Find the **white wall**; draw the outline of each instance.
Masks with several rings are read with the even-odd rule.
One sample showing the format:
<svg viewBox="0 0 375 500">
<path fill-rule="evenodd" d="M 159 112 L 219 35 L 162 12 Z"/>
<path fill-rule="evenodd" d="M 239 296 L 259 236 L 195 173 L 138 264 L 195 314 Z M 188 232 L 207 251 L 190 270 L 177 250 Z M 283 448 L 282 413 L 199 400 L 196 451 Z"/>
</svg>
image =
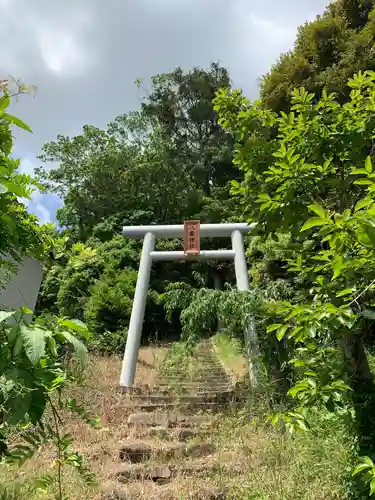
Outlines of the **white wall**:
<svg viewBox="0 0 375 500">
<path fill-rule="evenodd" d="M 21 263 L 13 263 L 17 265 L 18 271 L 12 274 L 10 281 L 6 284 L 5 289 L 0 288 L 0 310 L 14 310 L 20 308 L 21 306 L 25 306 L 34 311 L 39 291 L 43 276 L 43 269 L 41 264 L 35 259 L 31 257 L 25 257 Z"/>
</svg>

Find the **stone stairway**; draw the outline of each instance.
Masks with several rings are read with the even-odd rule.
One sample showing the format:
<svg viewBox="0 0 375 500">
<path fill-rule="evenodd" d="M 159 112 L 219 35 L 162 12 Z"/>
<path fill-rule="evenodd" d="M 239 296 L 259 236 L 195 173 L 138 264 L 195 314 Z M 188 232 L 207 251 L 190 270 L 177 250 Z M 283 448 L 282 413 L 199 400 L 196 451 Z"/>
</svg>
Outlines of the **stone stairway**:
<svg viewBox="0 0 375 500">
<path fill-rule="evenodd" d="M 193 370 L 185 373 L 168 373 L 160 376 L 153 386 L 134 387 L 130 392 L 124 396 L 129 414 L 127 420 L 128 433 L 133 437 L 119 444 L 118 462 L 109 483 L 104 488 L 104 498 L 110 500 L 156 499 L 165 500 L 218 500 L 226 498 L 225 486 L 217 488 L 211 480 L 215 475 L 223 476 L 240 472 L 233 464 L 229 467 L 216 453 L 216 448 L 212 439 L 215 428 L 215 414 L 225 406 L 236 404 L 239 398 L 235 395 L 229 378 L 213 350 L 211 342 L 207 341 L 199 345 L 194 355 Z"/>
</svg>

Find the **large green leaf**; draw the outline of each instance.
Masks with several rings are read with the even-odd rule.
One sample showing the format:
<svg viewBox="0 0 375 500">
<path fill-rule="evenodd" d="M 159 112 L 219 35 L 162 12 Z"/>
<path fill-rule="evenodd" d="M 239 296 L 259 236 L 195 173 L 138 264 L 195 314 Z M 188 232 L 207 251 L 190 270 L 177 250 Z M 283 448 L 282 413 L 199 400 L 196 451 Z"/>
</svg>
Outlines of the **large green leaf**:
<svg viewBox="0 0 375 500">
<path fill-rule="evenodd" d="M 363 198 L 356 203 L 355 208 L 355 212 L 374 203 L 374 202 L 375 201 L 370 198 Z"/>
<path fill-rule="evenodd" d="M 368 173 L 371 173 L 372 171 L 372 161 L 370 156 L 368 156 L 365 161 L 365 168 Z"/>
<path fill-rule="evenodd" d="M 45 354 L 45 331 L 39 328 L 33 327 L 28 327 L 24 325 L 21 328 L 21 333 L 23 340 L 24 348 L 27 356 L 33 365 L 36 365 L 39 361 Z"/>
<path fill-rule="evenodd" d="M 25 186 L 13 183 L 14 182 L 3 181 L 3 184 L 9 193 L 15 194 L 16 196 L 25 198 L 29 198 L 28 191 L 26 187 Z"/>
<path fill-rule="evenodd" d="M 46 404 L 46 396 L 44 390 L 41 388 L 36 391 L 31 392 L 32 398 L 30 404 L 29 413 L 31 421 L 35 426 L 40 420 L 44 412 Z"/>
<path fill-rule="evenodd" d="M 61 319 L 63 320 L 59 320 L 59 324 L 64 327 L 68 328 L 81 335 L 86 339 L 84 340 L 88 340 L 89 336 L 89 332 L 87 327 L 86 324 L 81 321 L 77 319 Z"/>
<path fill-rule="evenodd" d="M 313 205 L 308 205 L 308 208 L 315 213 L 321 218 L 323 219 L 327 218 L 327 214 L 325 210 L 321 206 L 316 204 L 311 204 Z"/>
<path fill-rule="evenodd" d="M 4 321 L 13 316 L 16 312 L 17 311 L 0 311 L 0 323 L 4 322 Z"/>
<path fill-rule="evenodd" d="M 0 117 L 7 120 L 11 123 L 19 127 L 20 128 L 32 133 L 32 131 L 28 125 L 19 118 L 13 115 L 11 115 L 7 113 L 2 113 Z"/>
<path fill-rule="evenodd" d="M 375 320 L 375 311 L 373 311 L 369 309 L 364 309 L 362 312 L 362 316 L 363 316 L 369 319 Z"/>
<path fill-rule="evenodd" d="M 326 218 L 318 217 L 312 217 L 305 222 L 301 229 L 301 232 L 311 228 L 314 227 L 319 226 L 326 225 L 330 223 L 330 220 Z"/>
<path fill-rule="evenodd" d="M 10 101 L 10 97 L 7 95 L 6 95 L 0 98 L 0 110 L 3 110 L 9 107 Z"/>
<path fill-rule="evenodd" d="M 78 358 L 80 362 L 82 367 L 86 367 L 88 363 L 88 354 L 86 346 L 76 337 L 71 333 L 67 331 L 60 332 L 70 344 L 71 343 L 75 350 L 77 358 Z"/>
<path fill-rule="evenodd" d="M 370 226 L 365 226 L 364 228 L 366 233 L 370 240 L 373 246 L 374 245 L 375 247 L 375 228 L 374 228 Z"/>
</svg>

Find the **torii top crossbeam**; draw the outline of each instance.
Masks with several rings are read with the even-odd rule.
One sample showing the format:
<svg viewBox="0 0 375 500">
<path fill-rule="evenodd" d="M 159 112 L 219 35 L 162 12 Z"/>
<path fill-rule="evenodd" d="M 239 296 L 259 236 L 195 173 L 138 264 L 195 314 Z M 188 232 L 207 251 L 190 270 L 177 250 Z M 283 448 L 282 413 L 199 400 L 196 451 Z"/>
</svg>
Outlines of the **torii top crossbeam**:
<svg viewBox="0 0 375 500">
<path fill-rule="evenodd" d="M 184 233 L 184 225 L 151 225 L 145 226 L 139 225 L 141 226 L 124 226 L 122 232 L 125 237 L 132 238 L 143 238 L 148 233 L 154 234 L 156 238 L 176 238 L 183 237 Z M 200 236 L 208 238 L 215 237 L 230 237 L 234 231 L 238 230 L 242 233 L 247 233 L 257 224 L 237 223 L 221 223 L 219 224 L 200 224 Z"/>
</svg>

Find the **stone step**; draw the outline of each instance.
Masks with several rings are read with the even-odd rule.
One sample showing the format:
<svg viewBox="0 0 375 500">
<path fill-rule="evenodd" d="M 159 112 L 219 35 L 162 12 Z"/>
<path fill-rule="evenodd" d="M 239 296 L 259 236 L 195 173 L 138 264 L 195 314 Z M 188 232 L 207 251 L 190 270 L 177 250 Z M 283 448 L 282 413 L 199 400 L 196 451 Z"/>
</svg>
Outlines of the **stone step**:
<svg viewBox="0 0 375 500">
<path fill-rule="evenodd" d="M 220 394 L 220 393 L 232 391 L 232 387 L 226 384 L 214 387 L 205 385 L 206 386 L 198 386 L 195 384 L 191 384 L 187 385 L 181 385 L 177 387 L 166 386 L 156 387 L 148 393 L 144 393 L 143 395 L 150 394 L 148 395 L 156 396 L 160 395 L 167 396 L 178 396 L 175 391 L 180 390 L 178 391 L 184 390 L 184 392 L 188 391 L 190 395 L 195 396 Z"/>
<path fill-rule="evenodd" d="M 181 410 L 204 409 L 212 409 L 217 407 L 221 402 L 211 402 L 207 401 L 193 403 L 173 401 L 175 402 L 148 403 L 144 402 L 137 403 L 133 403 L 126 406 L 129 411 L 152 412 L 159 410 L 170 410 L 177 409 Z"/>
<path fill-rule="evenodd" d="M 213 402 L 223 401 L 232 396 L 232 392 L 228 391 L 226 392 L 212 392 L 211 394 L 205 393 L 198 395 L 170 395 L 154 394 L 150 394 L 131 396 L 131 401 L 137 401 L 144 402 L 161 404 L 168 403 L 173 403 L 177 405 L 186 403 L 188 404 L 215 403 Z"/>
<path fill-rule="evenodd" d="M 217 376 L 210 377 L 212 376 L 206 376 L 190 378 L 170 377 L 164 377 L 164 383 L 172 383 L 179 384 L 183 385 L 184 383 L 205 384 L 213 385 L 216 384 L 229 384 L 229 378 L 225 375 L 217 377 Z"/>
<path fill-rule="evenodd" d="M 158 412 L 150 413 L 140 412 L 129 415 L 128 420 L 128 425 L 144 427 L 157 427 L 172 428 L 177 426 L 186 428 L 210 423 L 210 419 L 205 416 L 195 415 L 189 416 L 181 415 L 171 412 Z"/>
<path fill-rule="evenodd" d="M 197 397 L 206 396 L 211 397 L 215 395 L 234 391 L 233 390 L 232 386 L 228 385 L 227 383 L 213 386 L 207 385 L 197 385 L 196 383 L 180 384 L 162 384 L 149 388 L 142 388 L 142 391 L 135 387 L 123 393 L 129 395 L 131 399 L 138 398 L 146 399 L 149 395 L 152 399 L 156 398 L 168 401 L 168 398 L 183 397 Z"/>
<path fill-rule="evenodd" d="M 169 379 L 173 381 L 173 386 L 179 385 L 180 386 L 193 389 L 196 387 L 199 388 L 205 388 L 213 390 L 217 387 L 223 387 L 232 388 L 232 384 L 227 380 L 222 380 L 220 384 L 212 385 L 203 380 L 204 381 L 182 381 L 178 379 Z M 158 383 L 158 384 L 149 389 L 154 391 L 161 388 L 162 390 L 171 387 L 171 382 L 164 380 Z"/>
<path fill-rule="evenodd" d="M 179 475 L 188 476 L 200 477 L 217 472 L 223 473 L 224 471 L 233 475 L 242 471 L 240 466 L 228 466 L 219 462 L 203 460 L 198 461 L 193 461 L 177 464 L 148 465 L 146 464 L 125 464 L 119 469 L 115 475 L 115 479 L 122 483 L 128 483 L 134 481 L 153 481 L 165 483 Z"/>
<path fill-rule="evenodd" d="M 155 438 L 164 441 L 168 441 L 186 442 L 195 438 L 198 434 L 198 429 L 193 427 L 177 428 L 155 427 L 150 427 L 137 433 L 137 437 L 141 439 L 148 438 Z"/>
<path fill-rule="evenodd" d="M 160 447 L 141 442 L 139 443 L 127 443 L 122 445 L 119 452 L 119 458 L 123 461 L 128 461 L 132 463 L 141 463 L 151 459 L 160 459 L 165 460 L 189 458 L 199 458 L 211 455 L 215 452 L 215 447 L 213 444 L 206 442 L 200 442 L 187 444 L 185 443 L 177 443 L 172 445 Z"/>
<path fill-rule="evenodd" d="M 108 483 L 104 487 L 102 491 L 105 500 L 180 500 L 184 499 L 189 500 L 226 500 L 228 492 L 226 488 L 219 489 L 214 485 L 210 485 L 206 482 L 202 485 L 191 484 L 191 482 L 185 481 L 179 484 L 176 492 L 176 485 L 166 484 L 167 485 L 152 484 L 146 489 L 142 483 L 137 483 L 129 485 L 122 485 L 116 482 Z"/>
<path fill-rule="evenodd" d="M 217 380 L 229 381 L 229 376 L 225 373 L 219 372 L 218 373 L 210 372 L 203 373 L 203 372 L 199 374 L 196 374 L 192 376 L 188 374 L 173 374 L 167 375 L 163 377 L 163 381 L 176 380 L 180 381 L 195 382 Z"/>
</svg>

